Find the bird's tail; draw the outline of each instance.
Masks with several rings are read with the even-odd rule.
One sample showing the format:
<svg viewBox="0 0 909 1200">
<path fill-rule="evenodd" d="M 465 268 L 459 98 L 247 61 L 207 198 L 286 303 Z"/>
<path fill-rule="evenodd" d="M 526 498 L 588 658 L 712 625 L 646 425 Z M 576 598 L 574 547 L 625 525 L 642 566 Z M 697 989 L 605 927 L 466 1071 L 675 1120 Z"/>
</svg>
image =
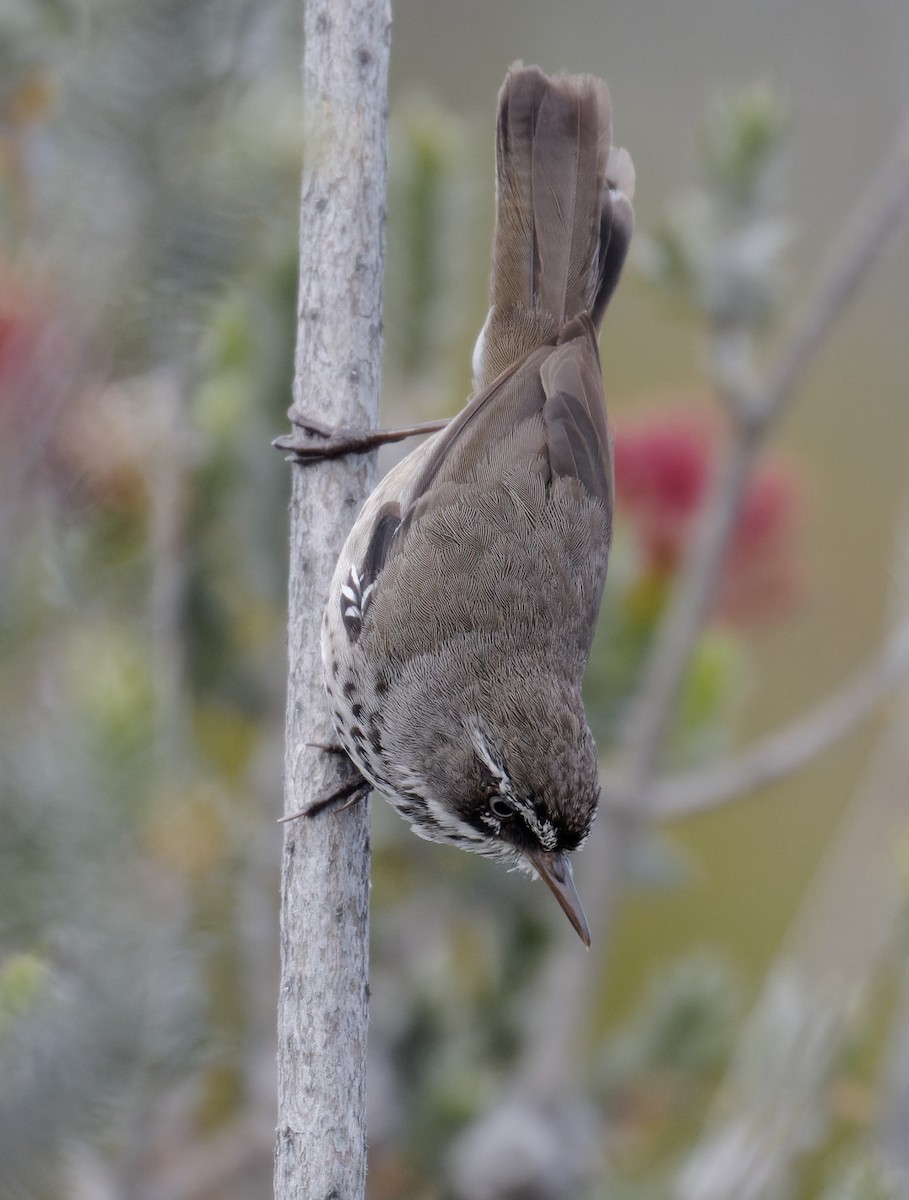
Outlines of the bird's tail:
<svg viewBox="0 0 909 1200">
<path fill-rule="evenodd" d="M 589 75 L 546 77 L 538 68 L 516 64 L 510 69 L 499 96 L 497 131 L 497 210 L 490 290 L 491 311 L 475 354 L 477 385 L 483 385 L 580 314 L 589 313 L 597 327 L 620 274 L 633 228 L 633 167 L 627 152 L 611 147 L 611 107 L 606 83 Z"/>
</svg>

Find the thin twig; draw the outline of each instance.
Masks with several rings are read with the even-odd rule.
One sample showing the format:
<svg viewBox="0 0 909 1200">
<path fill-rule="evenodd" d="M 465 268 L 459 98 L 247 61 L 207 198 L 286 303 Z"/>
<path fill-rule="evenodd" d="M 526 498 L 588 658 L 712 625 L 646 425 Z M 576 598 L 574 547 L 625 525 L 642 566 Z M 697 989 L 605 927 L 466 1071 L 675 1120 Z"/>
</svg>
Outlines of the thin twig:
<svg viewBox="0 0 909 1200">
<path fill-rule="evenodd" d="M 673 819 L 709 810 L 765 787 L 808 765 L 859 725 L 909 676 L 909 629 L 903 629 L 888 640 L 876 659 L 867 665 L 839 690 L 784 728 L 766 736 L 736 757 L 708 768 L 658 780 L 652 788 L 647 803 L 648 817 L 655 820 Z"/>
<path fill-rule="evenodd" d="M 674 1200 L 761 1200 L 788 1192 L 796 1164 L 818 1145 L 826 1127 L 831 1077 L 853 1018 L 895 932 L 905 901 L 896 848 L 905 828 L 905 782 L 909 761 L 906 736 L 908 711 L 905 694 L 892 710 L 850 804 L 838 826 L 741 1037 L 704 1137 L 687 1159 L 671 1191 Z M 897 578 L 899 625 L 876 659 L 841 690 L 788 729 L 765 740 L 739 761 L 719 770 L 686 798 L 698 805 L 726 786 L 751 787 L 803 763 L 847 732 L 896 684 L 904 681 L 909 667 L 909 624 L 904 593 Z M 898 1030 L 881 1145 L 894 1167 L 905 1166 L 906 1081 L 898 1074 L 909 1062 L 905 1024 Z M 909 527 L 902 524 L 896 558 L 904 562 Z M 667 812 L 657 795 L 650 811 Z M 685 801 L 682 788 L 672 798 Z"/>
<path fill-rule="evenodd" d="M 301 206 L 300 285 L 294 391 L 294 414 L 309 412 L 341 426 L 374 426 L 378 409 L 386 168 L 387 96 L 390 14 L 387 0 L 308 0 L 305 8 L 303 86 L 307 132 Z M 275 1156 L 275 1200 L 333 1196 L 358 1200 L 364 1193 L 366 1162 L 365 1091 L 368 977 L 369 809 L 366 802 L 343 813 L 284 825 L 281 942 L 282 964 L 278 1020 L 278 1121 Z M 335 777 L 335 764 L 311 743 L 327 740 L 330 719 L 322 686 L 320 624 L 327 584 L 354 516 L 375 479 L 374 456 L 358 456 L 293 469 L 291 509 L 287 701 L 284 812 L 305 810 Z"/>
</svg>

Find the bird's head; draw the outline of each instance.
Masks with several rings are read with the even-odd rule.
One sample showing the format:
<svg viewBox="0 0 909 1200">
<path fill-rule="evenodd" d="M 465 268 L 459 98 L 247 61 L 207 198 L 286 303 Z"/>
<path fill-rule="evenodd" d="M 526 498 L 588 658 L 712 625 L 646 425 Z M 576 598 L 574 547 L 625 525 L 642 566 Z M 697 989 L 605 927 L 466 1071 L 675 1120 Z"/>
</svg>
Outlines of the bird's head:
<svg viewBox="0 0 909 1200">
<path fill-rule="evenodd" d="M 584 943 L 590 945 L 589 931 L 572 874 L 569 855 L 584 843 L 594 819 L 600 793 L 595 742 L 589 730 L 579 692 L 554 673 L 523 672 L 519 660 L 511 659 L 504 670 L 477 671 L 476 664 L 449 681 L 445 696 L 423 695 L 402 728 L 407 730 L 397 746 L 397 761 L 408 768 L 408 790 L 423 801 L 406 812 L 419 836 L 505 861 L 513 867 L 532 870 L 546 882 Z"/>
</svg>

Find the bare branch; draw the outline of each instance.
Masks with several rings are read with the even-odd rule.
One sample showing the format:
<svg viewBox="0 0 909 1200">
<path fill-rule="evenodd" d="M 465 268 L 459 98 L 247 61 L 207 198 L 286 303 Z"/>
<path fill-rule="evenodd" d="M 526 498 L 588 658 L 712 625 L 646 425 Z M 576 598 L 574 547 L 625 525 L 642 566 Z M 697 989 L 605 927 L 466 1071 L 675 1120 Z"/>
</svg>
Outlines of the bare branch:
<svg viewBox="0 0 909 1200">
<path fill-rule="evenodd" d="M 834 745 L 870 715 L 881 702 L 909 677 L 909 628 L 904 628 L 889 639 L 876 659 L 866 666 L 839 690 L 784 728 L 763 738 L 737 757 L 705 769 L 663 779 L 655 784 L 648 798 L 648 815 L 657 820 L 671 819 L 709 810 L 766 786 L 804 767 Z"/>
<path fill-rule="evenodd" d="M 621 804 L 640 804 L 658 760 L 688 661 L 709 608 L 728 543 L 738 517 L 750 468 L 758 446 L 790 398 L 802 374 L 818 351 L 835 320 L 909 208 L 909 116 L 893 150 L 848 219 L 804 306 L 794 319 L 794 332 L 764 387 L 747 400 L 741 397 L 729 406 L 736 420 L 732 442 L 715 488 L 705 506 L 699 534 L 651 653 L 629 737 L 628 763 L 620 790 Z M 842 735 L 838 733 L 827 742 L 824 728 L 848 730 L 862 716 L 848 717 L 851 706 L 874 705 L 878 686 L 890 691 L 889 670 L 881 663 L 873 671 L 880 683 L 860 678 L 853 682 L 854 695 L 835 698 L 832 711 L 823 710 L 809 718 L 798 732 L 806 747 L 819 738 L 818 750 L 808 752 L 806 761 Z M 799 749 L 787 738 L 762 747 L 762 758 L 780 758 L 779 774 L 791 769 L 783 765 L 794 755 L 798 766 Z M 722 789 L 727 767 L 718 768 L 713 787 Z M 719 374 L 724 382 L 729 373 L 720 365 Z M 747 770 L 761 771 L 749 762 Z"/>
<path fill-rule="evenodd" d="M 308 0 L 305 11 L 303 81 L 307 136 L 301 207 L 300 287 L 293 415 L 310 412 L 340 426 L 373 425 L 377 417 L 381 331 L 381 289 L 385 203 L 387 80 L 390 14 L 387 0 Z M 275 1160 L 275 1195 L 280 1200 L 309 1196 L 356 1200 L 364 1195 L 366 1159 L 365 1100 L 369 856 L 368 807 L 365 802 L 347 811 L 285 824 L 282 888 L 282 968 L 278 1021 L 279 1108 Z M 328 740 L 330 721 L 323 692 L 319 630 L 327 584 L 351 521 L 374 479 L 374 457 L 352 456 L 293 470 L 289 597 L 289 653 L 284 806 L 287 814 L 307 808 L 321 790 L 335 782 L 335 760 L 311 743 Z"/>
</svg>

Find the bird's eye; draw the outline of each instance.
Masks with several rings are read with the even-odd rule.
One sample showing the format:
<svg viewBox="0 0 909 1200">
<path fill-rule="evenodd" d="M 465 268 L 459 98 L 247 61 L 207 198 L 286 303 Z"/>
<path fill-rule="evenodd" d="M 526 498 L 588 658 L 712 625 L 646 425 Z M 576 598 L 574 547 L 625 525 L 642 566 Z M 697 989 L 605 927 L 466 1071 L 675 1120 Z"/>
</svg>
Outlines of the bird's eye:
<svg viewBox="0 0 909 1200">
<path fill-rule="evenodd" d="M 497 796 L 490 799 L 489 806 L 492 813 L 496 818 L 503 819 L 513 815 L 513 807 L 508 800 L 501 796 Z"/>
</svg>

